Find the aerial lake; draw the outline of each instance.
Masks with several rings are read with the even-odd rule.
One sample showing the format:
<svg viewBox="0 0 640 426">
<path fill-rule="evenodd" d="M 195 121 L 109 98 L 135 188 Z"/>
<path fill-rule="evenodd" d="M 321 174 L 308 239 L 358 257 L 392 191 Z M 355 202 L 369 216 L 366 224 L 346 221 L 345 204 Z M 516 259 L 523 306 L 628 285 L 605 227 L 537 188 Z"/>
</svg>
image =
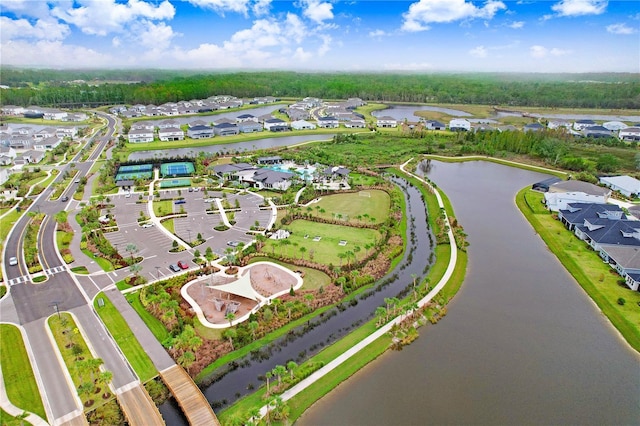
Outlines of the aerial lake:
<svg viewBox="0 0 640 426">
<path fill-rule="evenodd" d="M 547 248 L 515 206 L 514 198 L 517 191 L 549 176 L 486 162 L 446 163 L 433 161 L 428 175 L 450 198 L 458 221 L 464 226 L 470 245 L 468 271 L 462 289 L 449 306 L 448 315 L 436 325 L 422 329 L 420 338 L 400 352 L 387 352 L 313 406 L 298 420 L 299 425 L 516 424 L 578 424 L 582 425 L 639 424 L 640 357 L 621 337 L 586 294 Z"/>
</svg>

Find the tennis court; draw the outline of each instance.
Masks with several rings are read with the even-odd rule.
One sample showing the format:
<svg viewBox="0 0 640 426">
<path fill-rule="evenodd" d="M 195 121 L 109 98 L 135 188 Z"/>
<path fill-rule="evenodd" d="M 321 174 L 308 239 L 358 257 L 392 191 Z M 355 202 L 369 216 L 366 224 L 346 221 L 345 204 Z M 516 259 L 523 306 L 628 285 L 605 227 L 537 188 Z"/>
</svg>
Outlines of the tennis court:
<svg viewBox="0 0 640 426">
<path fill-rule="evenodd" d="M 175 162 L 173 163 L 166 163 L 161 165 L 161 173 L 163 177 L 172 176 L 186 176 L 191 174 L 195 172 L 195 168 L 192 162 Z"/>
<path fill-rule="evenodd" d="M 182 187 L 187 187 L 191 186 L 191 179 L 174 179 L 170 180 L 164 180 L 160 181 L 160 188 Z"/>
<path fill-rule="evenodd" d="M 123 165 L 119 167 L 114 181 L 128 180 L 147 179 L 151 179 L 153 175 L 153 164 L 136 164 L 134 165 Z"/>
</svg>

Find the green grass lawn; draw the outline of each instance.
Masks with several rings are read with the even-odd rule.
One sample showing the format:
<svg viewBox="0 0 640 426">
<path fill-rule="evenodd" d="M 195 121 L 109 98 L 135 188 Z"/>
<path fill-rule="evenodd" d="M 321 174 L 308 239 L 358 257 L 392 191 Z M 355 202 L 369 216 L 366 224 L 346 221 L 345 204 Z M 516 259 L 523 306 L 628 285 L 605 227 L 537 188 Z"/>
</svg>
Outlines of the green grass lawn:
<svg viewBox="0 0 640 426">
<path fill-rule="evenodd" d="M 23 212 L 18 212 L 14 209 L 12 212 L 5 216 L 0 220 L 0 241 L 4 243 L 9 233 L 13 226 L 19 219 L 22 213 Z"/>
<path fill-rule="evenodd" d="M 161 222 L 162 226 L 164 226 L 170 233 L 175 234 L 175 228 L 174 219 L 169 219 Z"/>
<path fill-rule="evenodd" d="M 281 253 L 286 256 L 293 257 L 301 257 L 300 247 L 306 247 L 304 257 L 309 259 L 310 251 L 313 250 L 313 260 L 318 263 L 339 265 L 347 263 L 347 259 L 340 260 L 339 254 L 351 251 L 355 253 L 357 259 L 362 259 L 365 255 L 364 245 L 375 242 L 380 236 L 378 230 L 368 229 L 361 229 L 352 227 L 320 223 L 304 220 L 296 220 L 284 227 L 293 233 L 287 240 L 267 240 L 263 249 L 264 253 Z M 338 243 L 342 240 L 347 241 L 347 245 L 341 247 Z M 313 241 L 315 236 L 321 236 L 321 241 Z M 288 245 L 282 246 L 280 241 L 289 241 Z M 358 254 L 353 251 L 355 247 L 360 247 Z M 304 238 L 306 234 L 309 238 Z"/>
<path fill-rule="evenodd" d="M 134 293 L 130 293 L 125 296 L 131 305 L 154 335 L 159 342 L 164 341 L 169 335 L 169 333 L 162 323 L 144 308 L 140 300 L 139 294 L 136 292 Z"/>
<path fill-rule="evenodd" d="M 0 365 L 9 400 L 16 406 L 24 410 L 35 413 L 43 419 L 47 419 L 45 410 L 35 378 L 20 331 L 17 327 L 9 324 L 0 324 Z M 2 425 L 5 425 L 3 413 Z"/>
<path fill-rule="evenodd" d="M 154 200 L 153 205 L 153 210 L 156 216 L 160 217 L 174 213 L 173 212 L 173 203 L 171 200 L 157 201 Z"/>
<path fill-rule="evenodd" d="M 95 256 L 88 250 L 82 250 L 82 252 L 97 263 L 105 272 L 109 272 L 115 270 L 115 269 L 112 263 L 108 260 L 104 258 Z"/>
<path fill-rule="evenodd" d="M 635 350 L 640 351 L 640 311 L 638 307 L 640 303 L 640 293 L 631 290 L 623 284 L 617 282 L 622 279 L 615 271 L 602 261 L 599 255 L 567 229 L 546 210 L 541 202 L 543 194 L 525 188 L 516 195 L 516 202 L 519 208 L 551 250 L 565 267 Z M 623 306 L 617 303 L 619 298 L 625 298 L 626 302 Z"/>
<path fill-rule="evenodd" d="M 152 362 L 122 316 L 109 299 L 104 293 L 100 293 L 95 299 L 94 304 L 94 308 L 119 346 L 134 370 L 143 383 L 153 378 L 157 375 L 157 371 Z M 104 306 L 99 305 L 100 300 L 104 302 Z"/>
<path fill-rule="evenodd" d="M 355 223 L 383 223 L 388 217 L 390 205 L 390 197 L 385 191 L 377 190 L 366 190 L 356 194 L 352 193 L 338 194 L 322 197 L 320 201 L 309 206 L 313 209 L 309 213 L 314 216 L 318 216 L 327 219 L 335 219 L 337 214 L 341 214 L 343 219 L 348 217 L 350 222 Z M 325 213 L 320 213 L 320 209 L 324 209 Z M 369 194 L 369 197 L 360 195 L 361 194 Z"/>
</svg>

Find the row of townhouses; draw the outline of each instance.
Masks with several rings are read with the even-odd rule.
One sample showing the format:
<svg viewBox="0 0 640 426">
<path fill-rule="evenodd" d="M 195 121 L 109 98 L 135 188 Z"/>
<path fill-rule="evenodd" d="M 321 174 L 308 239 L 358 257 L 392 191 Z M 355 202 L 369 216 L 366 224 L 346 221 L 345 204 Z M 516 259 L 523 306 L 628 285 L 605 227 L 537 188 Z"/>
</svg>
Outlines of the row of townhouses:
<svg viewBox="0 0 640 426">
<path fill-rule="evenodd" d="M 28 163 L 37 163 L 44 157 L 44 151 L 56 148 L 66 138 L 72 138 L 76 136 L 78 132 L 78 128 L 74 126 L 66 127 L 54 127 L 36 128 L 19 124 L 9 123 L 5 123 L 0 126 L 0 165 L 22 165 Z"/>
<path fill-rule="evenodd" d="M 640 123 L 636 123 L 629 125 L 619 121 L 611 121 L 598 124 L 593 120 L 586 119 L 577 121 L 555 120 L 549 121 L 546 126 L 538 122 L 526 124 L 521 130 L 526 131 L 541 131 L 547 129 L 562 129 L 577 137 L 602 138 L 612 138 L 616 137 L 623 141 L 633 142 L 634 141 L 640 141 Z M 493 126 L 488 123 L 473 123 L 467 119 L 457 118 L 449 121 L 449 129 L 453 131 L 511 131 L 520 130 L 516 127 L 512 125 L 502 126 Z"/>
<path fill-rule="evenodd" d="M 2 114 L 8 116 L 22 116 L 28 118 L 39 118 L 47 120 L 52 120 L 74 122 L 81 122 L 86 120 L 89 118 L 87 114 L 83 112 L 74 112 L 59 110 L 61 109 L 48 108 L 37 106 L 32 106 L 24 107 L 11 105 L 1 106 Z"/>
</svg>

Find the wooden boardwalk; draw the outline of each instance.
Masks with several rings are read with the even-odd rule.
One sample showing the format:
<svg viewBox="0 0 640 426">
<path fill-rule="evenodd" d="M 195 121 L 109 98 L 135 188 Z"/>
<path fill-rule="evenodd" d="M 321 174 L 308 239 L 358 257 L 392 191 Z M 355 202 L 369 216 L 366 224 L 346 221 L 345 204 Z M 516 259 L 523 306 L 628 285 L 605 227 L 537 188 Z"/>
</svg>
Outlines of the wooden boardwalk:
<svg viewBox="0 0 640 426">
<path fill-rule="evenodd" d="M 147 392 L 142 385 L 138 385 L 130 389 L 117 395 L 118 402 L 120 403 L 123 412 L 128 423 L 133 426 L 164 426 L 165 423 L 157 407 L 151 399 Z"/>
<path fill-rule="evenodd" d="M 175 365 L 160 372 L 161 377 L 179 404 L 188 420 L 191 425 L 214 425 L 221 426 L 210 405 L 200 390 L 182 367 Z"/>
</svg>

